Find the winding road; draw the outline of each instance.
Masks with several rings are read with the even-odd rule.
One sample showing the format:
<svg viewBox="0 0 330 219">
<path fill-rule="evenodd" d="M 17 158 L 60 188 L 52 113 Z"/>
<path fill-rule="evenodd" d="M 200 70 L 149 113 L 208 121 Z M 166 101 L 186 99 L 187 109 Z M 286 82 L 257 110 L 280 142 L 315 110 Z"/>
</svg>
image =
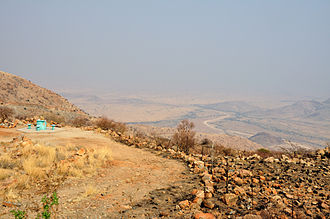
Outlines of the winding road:
<svg viewBox="0 0 330 219">
<path fill-rule="evenodd" d="M 212 129 L 223 132 L 224 134 L 225 132 L 225 130 L 221 129 L 215 127 L 214 125 L 210 124 L 211 123 L 226 119 L 227 118 L 229 118 L 233 116 L 229 114 L 225 114 L 221 116 L 214 119 L 206 120 L 202 123 L 206 126 Z"/>
<path fill-rule="evenodd" d="M 212 123 L 223 120 L 227 118 L 233 118 L 234 116 L 233 114 L 225 113 L 227 112 L 222 112 L 224 115 L 218 117 L 213 119 L 207 120 L 204 121 L 203 124 L 208 127 L 215 130 L 220 131 L 222 133 L 230 135 L 236 135 L 244 137 L 248 137 L 252 134 L 237 131 L 233 130 L 227 130 L 218 128 L 214 125 L 210 124 Z"/>
</svg>

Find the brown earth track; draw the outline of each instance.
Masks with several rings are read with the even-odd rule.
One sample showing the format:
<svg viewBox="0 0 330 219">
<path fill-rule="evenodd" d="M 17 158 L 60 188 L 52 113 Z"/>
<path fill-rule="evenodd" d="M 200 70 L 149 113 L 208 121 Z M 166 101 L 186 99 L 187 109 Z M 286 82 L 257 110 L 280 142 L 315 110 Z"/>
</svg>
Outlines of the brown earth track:
<svg viewBox="0 0 330 219">
<path fill-rule="evenodd" d="M 99 170 L 98 175 L 94 176 L 85 176 L 79 179 L 67 179 L 63 185 L 59 188 L 58 193 L 60 201 L 59 211 L 61 216 L 72 218 L 115 218 L 126 217 L 148 218 L 152 216 L 159 216 L 161 211 L 165 211 L 169 215 L 174 212 L 177 201 L 183 200 L 198 184 L 198 178 L 193 179 L 187 168 L 182 162 L 172 159 L 168 159 L 144 149 L 140 149 L 131 147 L 115 142 L 109 138 L 95 133 L 73 128 L 68 128 L 60 132 L 48 134 L 34 133 L 25 134 L 25 136 L 36 142 L 50 146 L 61 145 L 68 145 L 87 148 L 87 150 L 93 148 L 106 146 L 111 148 L 113 158 L 110 167 Z M 173 197 L 169 199 L 163 199 L 157 195 L 157 191 L 173 190 L 178 191 L 171 193 Z M 32 196 L 35 200 L 25 200 L 25 202 L 36 203 L 40 202 L 40 195 Z M 8 132 L 1 130 L 0 131 L 12 135 L 21 135 L 12 129 Z M 157 205 L 147 202 L 155 198 L 161 200 Z M 0 135 L 0 141 L 4 137 Z M 142 208 L 140 203 L 144 203 Z"/>
</svg>

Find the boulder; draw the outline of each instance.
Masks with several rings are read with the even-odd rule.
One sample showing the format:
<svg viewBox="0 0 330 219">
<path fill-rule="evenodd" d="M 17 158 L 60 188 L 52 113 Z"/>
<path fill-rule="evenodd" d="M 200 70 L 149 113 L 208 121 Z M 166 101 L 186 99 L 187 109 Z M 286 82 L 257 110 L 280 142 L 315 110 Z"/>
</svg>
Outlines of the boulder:
<svg viewBox="0 0 330 219">
<path fill-rule="evenodd" d="M 240 186 L 243 185 L 244 182 L 243 179 L 242 179 L 238 177 L 234 177 L 233 179 L 236 185 Z"/>
<path fill-rule="evenodd" d="M 248 177 L 252 176 L 252 175 L 251 171 L 243 169 L 239 171 L 240 178 L 241 177 Z"/>
<path fill-rule="evenodd" d="M 238 199 L 238 196 L 234 194 L 230 193 L 229 194 L 225 194 L 223 197 L 223 199 L 224 203 L 228 205 L 229 206 L 235 206 Z"/>
<path fill-rule="evenodd" d="M 190 203 L 189 202 L 188 200 L 184 200 L 184 201 L 179 202 L 179 205 L 181 209 L 184 209 L 189 208 Z"/>
<path fill-rule="evenodd" d="M 199 212 L 201 213 L 197 213 L 195 216 L 195 219 L 216 219 L 216 217 L 210 213 L 205 213 Z"/>
<path fill-rule="evenodd" d="M 263 218 L 259 215 L 248 214 L 244 216 L 243 219 L 261 219 Z"/>
<path fill-rule="evenodd" d="M 242 195 L 240 196 L 246 195 L 246 194 L 245 190 L 241 187 L 237 186 L 238 187 L 235 187 L 234 191 L 236 195 Z"/>
<path fill-rule="evenodd" d="M 81 148 L 77 151 L 76 155 L 83 156 L 86 152 L 87 151 L 83 148 Z"/>
<path fill-rule="evenodd" d="M 269 163 L 273 163 L 275 160 L 275 158 L 273 157 L 269 157 L 264 160 L 264 161 Z"/>
<path fill-rule="evenodd" d="M 206 208 L 213 209 L 215 205 L 213 200 L 211 199 L 204 199 L 203 202 L 203 204 Z"/>
</svg>

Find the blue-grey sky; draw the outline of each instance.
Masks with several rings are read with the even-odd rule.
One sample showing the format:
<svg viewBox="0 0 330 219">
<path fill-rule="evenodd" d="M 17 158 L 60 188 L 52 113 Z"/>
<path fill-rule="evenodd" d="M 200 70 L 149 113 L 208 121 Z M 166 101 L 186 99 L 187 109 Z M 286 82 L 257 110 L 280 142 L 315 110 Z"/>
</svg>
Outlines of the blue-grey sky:
<svg viewBox="0 0 330 219">
<path fill-rule="evenodd" d="M 112 1 L 72 0 L 59 1 L 35 0 L 0 0 L 0 70 L 17 74 L 50 89 L 75 89 L 86 88 L 104 90 L 158 91 L 177 90 L 200 92 L 254 93 L 324 97 L 330 97 L 330 0 L 279 0 L 275 1 L 255 0 L 218 1 L 214 0 L 166 0 L 161 1 L 151 0 Z"/>
</svg>

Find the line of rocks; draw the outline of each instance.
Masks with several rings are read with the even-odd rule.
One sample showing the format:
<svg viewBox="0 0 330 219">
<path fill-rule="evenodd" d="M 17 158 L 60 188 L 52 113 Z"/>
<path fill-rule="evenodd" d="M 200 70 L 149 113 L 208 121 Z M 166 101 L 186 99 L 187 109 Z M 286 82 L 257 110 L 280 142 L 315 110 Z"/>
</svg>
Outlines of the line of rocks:
<svg viewBox="0 0 330 219">
<path fill-rule="evenodd" d="M 196 218 L 261 218 L 330 218 L 329 200 L 330 194 L 329 181 L 330 183 L 330 170 L 329 166 L 330 148 L 328 147 L 324 149 L 308 153 L 309 157 L 298 155 L 291 157 L 284 155 L 280 158 L 269 157 L 264 159 L 257 155 L 247 156 L 240 154 L 236 156 L 220 156 L 213 159 L 209 156 L 203 156 L 199 154 L 187 154 L 162 146 L 152 139 L 129 136 L 113 131 L 106 131 L 92 127 L 84 129 L 98 132 L 110 137 L 116 141 L 130 146 L 134 146 L 140 148 L 147 148 L 167 154 L 168 157 L 174 159 L 180 159 L 186 162 L 191 172 L 199 175 L 203 186 L 203 190 L 192 190 L 192 199 L 180 201 L 177 205 L 177 209 L 181 215 L 193 211 Z"/>
</svg>

